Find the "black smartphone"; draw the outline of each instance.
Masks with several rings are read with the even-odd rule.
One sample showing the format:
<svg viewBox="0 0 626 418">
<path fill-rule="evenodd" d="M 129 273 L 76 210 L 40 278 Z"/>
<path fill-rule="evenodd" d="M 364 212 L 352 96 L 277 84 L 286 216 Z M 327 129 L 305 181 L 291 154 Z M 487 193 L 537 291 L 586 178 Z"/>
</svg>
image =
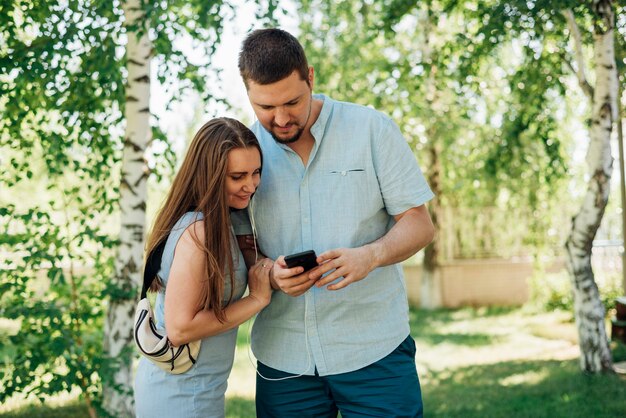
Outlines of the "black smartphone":
<svg viewBox="0 0 626 418">
<path fill-rule="evenodd" d="M 308 250 L 310 251 L 306 251 L 285 256 L 285 262 L 289 268 L 300 266 L 304 267 L 305 272 L 317 266 L 318 264 L 316 260 L 317 256 L 313 250 Z"/>
</svg>

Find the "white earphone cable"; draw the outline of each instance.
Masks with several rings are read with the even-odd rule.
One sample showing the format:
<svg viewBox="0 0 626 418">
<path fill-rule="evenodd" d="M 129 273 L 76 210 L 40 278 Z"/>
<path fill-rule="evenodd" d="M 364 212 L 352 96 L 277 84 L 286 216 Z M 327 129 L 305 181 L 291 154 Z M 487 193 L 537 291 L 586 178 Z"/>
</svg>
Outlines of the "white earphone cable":
<svg viewBox="0 0 626 418">
<path fill-rule="evenodd" d="M 306 296 L 304 301 L 305 305 L 304 319 L 305 339 L 305 344 L 307 352 L 307 365 L 303 372 L 299 374 L 278 378 L 269 378 L 262 375 L 258 370 L 252 358 L 251 343 L 251 334 L 252 326 L 251 321 L 248 322 L 247 337 L 247 352 L 249 360 L 258 375 L 265 380 L 272 381 L 278 381 L 296 378 L 304 376 L 311 366 L 311 355 L 308 342 L 308 328 L 307 324 L 308 310 L 308 304 Z M 248 213 L 249 215 L 254 240 L 255 256 L 255 262 L 257 262 L 258 258 L 256 223 L 255 222 L 253 213 L 254 195 L 250 202 Z"/>
</svg>

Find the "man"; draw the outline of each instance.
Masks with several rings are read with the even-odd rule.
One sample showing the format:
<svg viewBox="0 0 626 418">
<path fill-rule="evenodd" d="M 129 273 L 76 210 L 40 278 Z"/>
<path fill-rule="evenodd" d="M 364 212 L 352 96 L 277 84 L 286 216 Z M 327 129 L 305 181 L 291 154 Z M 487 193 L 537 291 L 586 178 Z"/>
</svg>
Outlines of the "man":
<svg viewBox="0 0 626 418">
<path fill-rule="evenodd" d="M 252 349 L 258 361 L 256 408 L 259 417 L 336 417 L 339 410 L 343 416 L 422 417 L 421 392 L 415 366 L 415 344 L 409 333 L 407 297 L 400 262 L 426 246 L 433 239 L 434 229 L 425 205 L 433 196 L 411 151 L 395 123 L 386 116 L 370 108 L 333 100 L 323 95 L 313 95 L 314 73 L 299 42 L 286 32 L 276 28 L 252 32 L 243 43 L 239 59 L 239 68 L 253 109 L 258 119 L 252 128 L 261 143 L 265 161 L 261 183 L 249 211 L 252 224 L 256 226 L 260 251 L 276 261 L 273 271 L 274 294 L 270 305 L 260 313 L 255 322 L 252 335 Z M 282 255 L 315 249 L 320 266 L 302 274 L 302 268 L 287 269 Z"/>
</svg>

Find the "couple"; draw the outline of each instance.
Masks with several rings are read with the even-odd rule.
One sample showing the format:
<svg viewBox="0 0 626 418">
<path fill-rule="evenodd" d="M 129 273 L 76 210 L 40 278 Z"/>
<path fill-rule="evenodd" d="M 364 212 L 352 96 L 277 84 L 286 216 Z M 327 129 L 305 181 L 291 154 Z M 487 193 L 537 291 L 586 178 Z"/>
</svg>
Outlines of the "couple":
<svg viewBox="0 0 626 418">
<path fill-rule="evenodd" d="M 257 359 L 256 408 L 258 417 L 336 417 L 339 411 L 343 417 L 422 417 L 421 391 L 415 365 L 415 344 L 409 333 L 407 300 L 400 263 L 432 241 L 433 227 L 425 205 L 433 196 L 411 151 L 395 123 L 375 110 L 313 94 L 314 74 L 297 39 L 280 29 L 255 30 L 244 40 L 238 65 L 257 119 L 251 131 L 235 120 L 220 117 L 209 122 L 195 136 L 152 230 L 148 244 L 148 252 L 169 234 L 159 276 L 163 281 L 156 303 L 157 317 L 174 346 L 203 338 L 198 362 L 183 375 L 170 375 L 142 358 L 134 385 L 137 416 L 223 417 L 226 382 L 232 366 L 238 325 L 258 313 L 252 333 L 252 349 Z M 287 268 L 283 255 L 315 249 L 319 266 L 305 273 L 302 267 Z M 233 235 L 246 236 L 255 230 L 262 259 L 257 258 L 250 239 L 240 239 L 242 252 Z M 249 293 L 243 297 L 247 282 Z"/>
</svg>

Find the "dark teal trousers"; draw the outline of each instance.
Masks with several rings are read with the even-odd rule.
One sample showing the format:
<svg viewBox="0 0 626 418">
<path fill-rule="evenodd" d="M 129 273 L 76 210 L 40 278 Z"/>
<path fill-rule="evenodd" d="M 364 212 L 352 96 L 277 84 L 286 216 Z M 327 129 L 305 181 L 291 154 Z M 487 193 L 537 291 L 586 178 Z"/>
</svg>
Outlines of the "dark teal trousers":
<svg viewBox="0 0 626 418">
<path fill-rule="evenodd" d="M 423 417 L 423 410 L 420 385 L 415 366 L 415 343 L 410 335 L 392 353 L 377 362 L 358 370 L 342 374 L 325 376 L 303 376 L 291 379 L 276 381 L 266 380 L 257 375 L 256 388 L 256 405 L 257 417 L 266 418 L 303 418 L 307 417 L 324 418 L 336 417 L 340 411 L 342 418 L 371 417 L 391 418 L 396 417 Z M 263 376 L 274 379 L 289 376 L 290 374 L 271 368 L 259 362 L 258 369 Z"/>
</svg>

